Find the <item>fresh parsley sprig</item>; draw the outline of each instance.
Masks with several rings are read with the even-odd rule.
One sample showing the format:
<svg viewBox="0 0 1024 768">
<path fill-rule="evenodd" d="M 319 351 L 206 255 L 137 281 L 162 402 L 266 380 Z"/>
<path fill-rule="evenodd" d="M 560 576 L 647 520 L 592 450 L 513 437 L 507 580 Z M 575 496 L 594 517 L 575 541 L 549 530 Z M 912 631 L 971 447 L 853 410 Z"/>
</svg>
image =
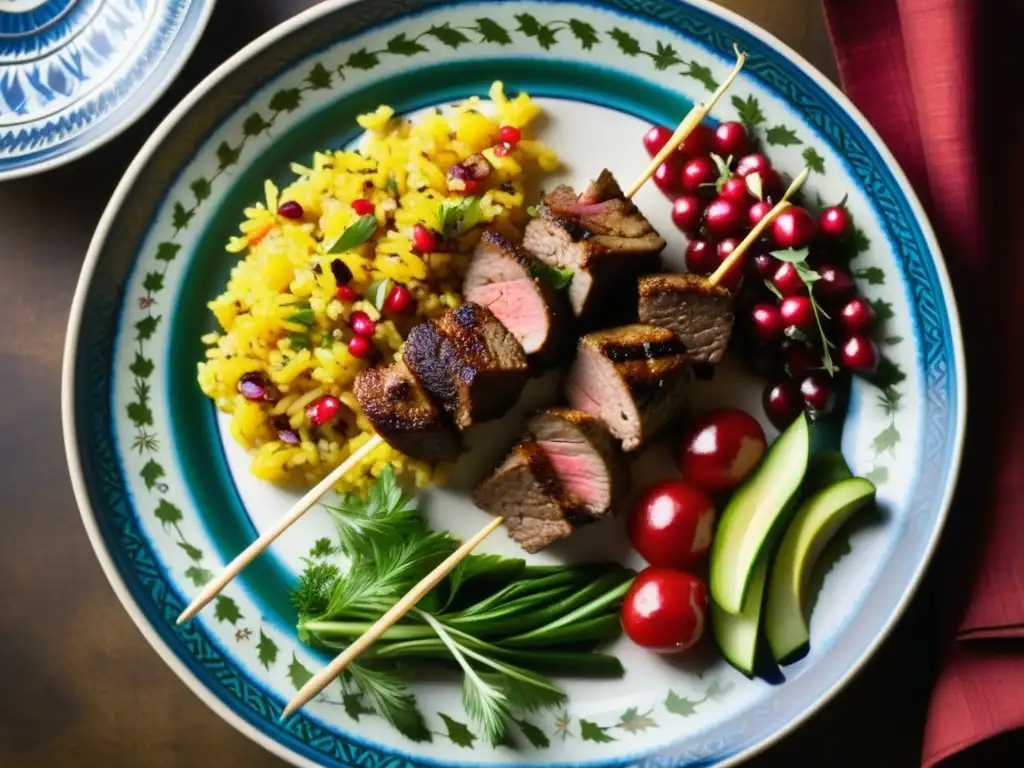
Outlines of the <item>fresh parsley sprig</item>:
<svg viewBox="0 0 1024 768">
<path fill-rule="evenodd" d="M 821 275 L 810 267 L 807 263 L 809 248 L 801 249 L 788 249 L 771 252 L 773 256 L 781 261 L 793 264 L 799 276 L 807 288 L 821 342 L 823 367 L 830 376 L 834 376 L 838 369 L 831 356 L 831 350 L 835 345 L 827 338 L 821 318 L 830 319 L 814 296 L 814 283 L 821 279 Z"/>
<path fill-rule="evenodd" d="M 515 713 L 564 704 L 565 693 L 543 673 L 549 670 L 597 676 L 622 676 L 623 668 L 615 657 L 595 651 L 600 644 L 621 634 L 618 609 L 635 573 L 616 564 L 528 567 L 522 559 L 480 553 L 464 559 L 442 582 L 349 667 L 343 681 L 356 696 L 412 740 L 431 738 L 403 674 L 409 662 L 448 662 L 463 675 L 463 706 L 491 743 L 502 743 Z M 389 468 L 385 470 L 364 499 L 351 494 L 327 509 L 339 535 L 337 552 L 351 560 L 346 571 L 330 560 L 334 549 L 330 542 L 319 543 L 291 596 L 299 616 L 299 636 L 303 643 L 339 651 L 359 637 L 405 593 L 459 546 L 452 534 L 429 529 Z"/>
</svg>

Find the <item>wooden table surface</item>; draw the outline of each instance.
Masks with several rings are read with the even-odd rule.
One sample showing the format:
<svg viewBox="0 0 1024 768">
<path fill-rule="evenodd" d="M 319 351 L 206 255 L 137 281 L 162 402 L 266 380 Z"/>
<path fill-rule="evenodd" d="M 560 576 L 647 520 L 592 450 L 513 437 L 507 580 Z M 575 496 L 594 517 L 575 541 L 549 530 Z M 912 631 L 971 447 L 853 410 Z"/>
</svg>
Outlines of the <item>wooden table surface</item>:
<svg viewBox="0 0 1024 768">
<path fill-rule="evenodd" d="M 86 538 L 72 494 L 63 452 L 60 413 L 60 371 L 66 320 L 82 259 L 100 214 L 123 171 L 158 121 L 203 75 L 258 34 L 314 3 L 310 0 L 221 0 L 198 49 L 170 92 L 139 123 L 115 141 L 70 166 L 27 179 L 0 184 L 0 371 L 0 485 L 5 495 L 0 532 L 0 766 L 281 766 L 280 761 L 221 721 L 165 666 L 128 618 L 103 575 Z M 794 734 L 749 764 L 756 766 L 916 766 L 935 653 L 929 638 L 930 600 L 923 593 L 872 662 L 836 699 Z M 818 0 L 719 0 L 790 44 L 834 81 L 836 70 Z"/>
</svg>

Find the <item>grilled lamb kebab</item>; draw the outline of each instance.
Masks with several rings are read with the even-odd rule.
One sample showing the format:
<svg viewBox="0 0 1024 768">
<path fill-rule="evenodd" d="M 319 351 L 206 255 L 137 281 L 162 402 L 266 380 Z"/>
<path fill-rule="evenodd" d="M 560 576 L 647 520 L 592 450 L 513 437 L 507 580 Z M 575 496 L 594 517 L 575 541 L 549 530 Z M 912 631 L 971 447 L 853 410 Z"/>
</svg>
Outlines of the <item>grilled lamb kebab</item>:
<svg viewBox="0 0 1024 768">
<path fill-rule="evenodd" d="M 605 427 L 590 415 L 576 410 L 562 408 L 541 411 L 529 421 L 524 436 L 490 477 L 478 486 L 473 495 L 474 501 L 480 508 L 504 517 L 508 535 L 530 553 L 536 552 L 556 541 L 569 537 L 578 527 L 606 517 L 613 513 L 628 489 L 629 479 L 628 469 L 621 451 Z"/>
<path fill-rule="evenodd" d="M 571 352 L 573 318 L 564 293 L 553 288 L 535 275 L 536 260 L 524 250 L 497 232 L 487 231 L 483 235 L 472 256 L 463 284 L 465 300 L 488 308 L 520 343 L 526 353 L 542 367 L 554 363 Z"/>
<path fill-rule="evenodd" d="M 409 456 L 425 461 L 447 461 L 456 459 L 462 450 L 461 435 L 445 413 L 434 404 L 425 390 L 403 361 L 399 361 L 386 366 L 377 366 L 366 369 L 357 376 L 354 385 L 354 393 L 364 414 L 377 432 L 395 449 Z"/>
<path fill-rule="evenodd" d="M 640 322 L 659 326 L 671 330 L 680 338 L 694 363 L 716 364 L 720 362 L 729 343 L 734 321 L 734 298 L 726 287 L 711 283 L 708 278 L 693 274 L 670 274 L 644 275 L 638 281 L 639 302 L 638 309 Z"/>
<path fill-rule="evenodd" d="M 612 434 L 620 440 L 625 451 L 633 451 L 657 437 L 683 410 L 692 376 L 692 362 L 681 340 L 671 330 L 648 324 L 635 324 L 592 333 L 581 338 L 567 384 L 568 399 L 572 406 L 591 414 L 605 423 Z"/>
<path fill-rule="evenodd" d="M 641 274 L 657 270 L 666 242 L 634 204 L 626 198 L 611 172 L 606 169 L 580 196 L 569 186 L 561 186 L 544 196 L 536 217 L 526 226 L 523 247 L 534 256 L 553 267 L 573 269 L 574 274 L 568 288 L 569 301 L 582 329 L 591 329 L 615 322 L 612 318 L 618 310 L 635 315 L 635 306 L 618 307 L 624 298 L 633 299 L 632 291 L 624 291 L 623 286 Z"/>
<path fill-rule="evenodd" d="M 528 379 L 528 366 L 523 348 L 509 330 L 486 308 L 477 304 L 466 303 L 435 320 L 420 324 L 411 330 L 404 346 L 403 359 L 428 392 L 452 418 L 460 429 L 504 415 L 516 402 Z"/>
</svg>

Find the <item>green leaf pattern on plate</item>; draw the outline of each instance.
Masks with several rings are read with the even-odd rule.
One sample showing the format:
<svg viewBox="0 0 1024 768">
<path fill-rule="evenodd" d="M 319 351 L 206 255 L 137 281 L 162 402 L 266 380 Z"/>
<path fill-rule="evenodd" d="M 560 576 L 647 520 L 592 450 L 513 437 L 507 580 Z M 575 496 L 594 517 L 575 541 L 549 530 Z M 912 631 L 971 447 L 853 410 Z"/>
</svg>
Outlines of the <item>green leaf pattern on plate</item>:
<svg viewBox="0 0 1024 768">
<path fill-rule="evenodd" d="M 238 163 L 249 142 L 270 132 L 281 115 L 296 111 L 307 92 L 332 89 L 339 80 L 377 68 L 386 56 L 412 57 L 431 53 L 431 46 L 453 49 L 472 43 L 506 46 L 513 44 L 517 35 L 535 42 L 546 51 L 560 44 L 574 44 L 588 51 L 601 44 L 614 45 L 623 56 L 648 58 L 656 69 L 698 81 L 709 93 L 718 86 L 710 69 L 699 62 L 684 59 L 672 44 L 659 41 L 652 50 L 645 49 L 639 40 L 621 28 L 599 29 L 583 19 L 543 21 L 525 12 L 504 23 L 494 18 L 477 18 L 472 26 L 433 25 L 415 37 L 399 33 L 378 49 L 359 48 L 332 70 L 319 61 L 313 65 L 300 86 L 274 92 L 263 110 L 250 112 L 234 141 L 223 141 L 216 150 L 218 170 L 189 183 L 190 199 L 175 200 L 172 205 L 173 239 L 157 244 L 137 302 L 144 315 L 135 325 L 135 355 L 129 367 L 134 383 L 135 400 L 127 406 L 127 415 L 134 428 L 132 449 L 150 457 L 139 472 L 146 488 L 158 497 L 152 513 L 189 560 L 182 573 L 198 590 L 214 576 L 205 563 L 205 553 L 188 540 L 182 528 L 182 512 L 165 498 L 169 491 L 164 468 L 155 460 L 161 438 L 147 429 L 153 424 L 147 380 L 154 374 L 154 358 L 146 346 L 164 317 L 158 300 L 168 268 L 181 251 L 180 237 L 200 208 L 212 197 L 218 180 Z M 644 707 L 629 707 L 614 720 L 576 719 L 567 712 L 534 714 L 533 720 L 515 719 L 520 739 L 539 751 L 550 747 L 552 737 L 605 743 L 661 727 L 670 717 L 692 717 L 702 705 L 727 695 L 731 686 L 715 680 L 700 698 L 689 698 L 670 691 L 667 698 Z M 756 139 L 777 146 L 801 146 L 803 161 L 816 173 L 826 172 L 821 154 L 785 124 L 766 127 L 766 117 L 756 97 L 732 95 L 732 109 Z M 894 451 L 901 438 L 894 421 L 901 397 L 896 387 L 905 377 L 896 364 L 885 358 L 880 369 L 881 405 L 892 420 L 874 440 L 877 461 L 868 476 L 878 484 L 888 481 L 888 469 L 879 462 Z M 253 633 L 235 599 L 224 592 L 215 599 L 213 615 L 216 621 L 233 625 L 237 642 L 250 641 Z M 439 712 L 440 722 L 432 734 L 471 750 L 480 737 L 460 720 Z M 258 623 L 259 641 L 253 646 L 256 660 L 268 670 L 285 661 L 278 642 Z M 353 721 L 373 714 L 360 695 L 343 689 L 339 700 L 322 693 L 318 700 L 340 706 Z M 291 647 L 285 674 L 297 691 L 313 674 L 300 661 Z M 855 277 L 871 286 L 884 284 L 884 273 L 876 265 L 855 271 Z M 859 228 L 851 240 L 858 256 L 871 246 Z M 330 542 L 323 540 L 315 543 L 310 556 L 324 556 L 334 550 Z M 877 298 L 872 305 L 882 321 L 892 312 L 890 304 Z M 898 343 L 899 337 L 888 337 L 886 343 Z"/>
</svg>

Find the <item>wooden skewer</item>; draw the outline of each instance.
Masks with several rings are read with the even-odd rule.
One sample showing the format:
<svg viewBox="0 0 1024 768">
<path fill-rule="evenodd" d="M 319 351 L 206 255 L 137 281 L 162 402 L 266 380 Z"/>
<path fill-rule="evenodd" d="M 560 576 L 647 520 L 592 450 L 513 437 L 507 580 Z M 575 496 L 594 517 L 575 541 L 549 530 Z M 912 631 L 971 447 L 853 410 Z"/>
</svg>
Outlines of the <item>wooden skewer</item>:
<svg viewBox="0 0 1024 768">
<path fill-rule="evenodd" d="M 182 613 L 176 621 L 180 625 L 190 620 L 218 594 L 222 591 L 227 584 L 322 497 L 346 474 L 369 454 L 385 442 L 379 435 L 375 435 L 352 454 L 299 500 L 273 527 L 265 532 L 244 550 L 213 580 L 206 585 L 202 591 Z"/>
<path fill-rule="evenodd" d="M 742 68 L 746 59 L 746 54 L 740 51 L 738 46 L 734 45 L 734 50 L 737 56 L 737 61 L 735 67 L 727 78 L 716 90 L 708 101 L 700 105 L 695 105 L 685 117 L 670 139 L 662 149 L 653 159 L 648 167 L 644 172 L 634 183 L 625 194 L 626 199 L 631 199 L 646 183 L 666 160 L 685 140 L 707 115 L 715 104 L 729 87 L 738 75 Z"/>
<path fill-rule="evenodd" d="M 319 693 L 353 661 L 411 609 L 428 593 L 464 558 L 489 535 L 501 525 L 503 518 L 498 516 L 462 545 L 416 585 L 364 633 L 351 644 L 328 665 L 306 683 L 284 709 L 281 715 L 282 720 L 307 703 Z"/>
<path fill-rule="evenodd" d="M 806 167 L 803 172 L 794 180 L 781 199 L 751 230 L 707 280 L 712 285 L 717 285 L 743 257 L 744 253 L 754 244 L 764 231 L 774 220 L 778 215 L 791 206 L 788 200 L 797 192 L 808 177 L 810 169 Z"/>
</svg>

